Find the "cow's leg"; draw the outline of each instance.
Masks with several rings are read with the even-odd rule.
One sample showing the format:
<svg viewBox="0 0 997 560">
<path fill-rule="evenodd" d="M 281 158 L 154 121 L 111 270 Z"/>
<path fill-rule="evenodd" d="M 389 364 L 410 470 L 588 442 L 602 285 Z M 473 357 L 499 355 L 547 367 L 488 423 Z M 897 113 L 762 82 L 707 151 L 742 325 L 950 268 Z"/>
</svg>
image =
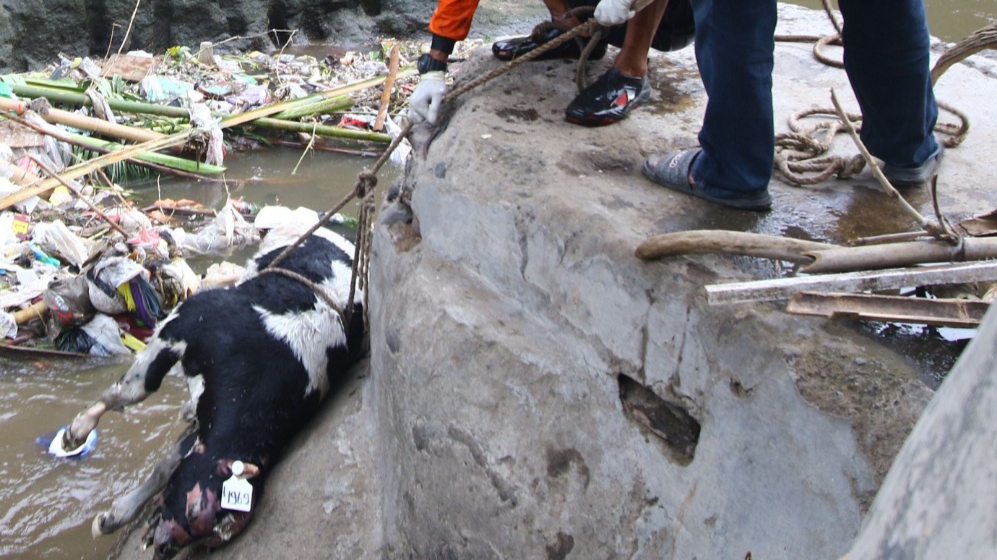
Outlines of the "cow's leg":
<svg viewBox="0 0 997 560">
<path fill-rule="evenodd" d="M 141 402 L 160 387 L 162 380 L 183 354 L 184 346 L 183 342 L 168 342 L 157 338 L 138 355 L 126 374 L 117 382 L 101 395 L 100 399 L 77 416 L 66 430 L 63 437 L 63 447 L 68 450 L 76 449 L 85 442 L 88 435 L 97 425 L 101 416 L 109 410 L 119 410 L 126 406 Z"/>
<path fill-rule="evenodd" d="M 172 447 L 166 456 L 157 463 L 152 473 L 138 488 L 115 500 L 109 510 L 96 516 L 92 524 L 92 534 L 94 538 L 114 532 L 119 528 L 135 519 L 143 507 L 151 498 L 165 487 L 170 477 L 182 459 L 190 450 L 197 441 L 197 433 L 191 433 L 184 437 Z"/>
</svg>

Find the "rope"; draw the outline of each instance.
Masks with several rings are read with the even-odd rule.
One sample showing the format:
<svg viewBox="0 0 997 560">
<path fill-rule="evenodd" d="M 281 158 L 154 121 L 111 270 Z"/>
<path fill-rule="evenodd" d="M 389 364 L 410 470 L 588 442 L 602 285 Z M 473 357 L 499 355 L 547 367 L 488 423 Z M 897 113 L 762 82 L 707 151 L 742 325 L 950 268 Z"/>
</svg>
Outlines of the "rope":
<svg viewBox="0 0 997 560">
<path fill-rule="evenodd" d="M 789 124 L 791 132 L 778 134 L 775 138 L 775 168 L 790 183 L 797 186 L 813 185 L 834 177 L 847 180 L 864 169 L 865 161 L 859 153 L 850 157 L 827 155 L 837 134 L 846 130 L 835 108 L 820 107 L 797 112 L 790 117 Z M 843 63 L 824 54 L 822 48 L 828 45 L 842 46 L 841 35 L 842 26 L 834 15 L 828 0 L 822 0 L 824 9 L 837 33 L 822 37 L 794 35 L 776 36 L 776 42 L 814 42 L 813 55 L 816 60 L 831 67 L 844 68 Z M 954 115 L 959 123 L 936 123 L 935 131 L 948 137 L 940 141 L 945 147 L 954 148 L 963 142 L 968 134 L 970 126 L 968 117 L 956 108 L 941 101 L 937 101 L 939 108 Z M 830 120 L 821 121 L 809 126 L 804 126 L 799 122 L 804 118 L 818 115 L 828 116 Z M 848 114 L 847 118 L 856 129 L 860 129 L 862 116 L 858 114 Z"/>
<path fill-rule="evenodd" d="M 349 319 L 323 288 L 306 277 L 296 272 L 281 268 L 276 268 L 271 265 L 259 272 L 259 275 L 268 274 L 278 274 L 295 280 L 309 287 L 318 296 L 337 313 L 344 328 L 344 332 Z"/>
<path fill-rule="evenodd" d="M 407 118 L 399 133 L 377 160 L 372 170 L 359 172 L 353 191 L 344 197 L 337 205 L 321 216 L 318 222 L 280 253 L 261 273 L 275 272 L 289 276 L 288 271 L 278 268 L 279 264 L 306 239 L 325 224 L 351 200 L 357 198 L 362 201 L 359 213 L 348 305 L 345 312 L 333 306 L 344 320 L 344 329 L 348 332 L 352 318 L 354 297 L 358 288 L 364 291 L 364 327 L 368 327 L 369 290 L 366 290 L 370 259 L 370 248 L 372 237 L 372 221 L 375 213 L 374 192 L 377 182 L 377 173 L 403 139 L 408 137 L 414 123 Z M 573 28 L 526 54 L 453 90 L 445 96 L 444 102 L 451 102 L 467 92 L 515 68 L 568 41 L 587 33 L 595 34 L 602 28 L 594 18 Z M 320 287 L 302 277 L 297 279 L 308 285 L 329 303 L 329 299 Z M 582 62 L 600 38 L 596 34 L 583 52 Z M 634 7 L 639 11 L 653 0 L 638 0 Z"/>
<path fill-rule="evenodd" d="M 559 46 L 565 42 L 585 34 L 591 34 L 601 27 L 597 20 L 592 18 L 524 55 L 513 60 L 508 63 L 467 82 L 450 92 L 446 97 L 446 101 L 452 101 L 467 92 L 487 82 L 508 72 L 522 64 L 531 61 L 546 52 Z M 595 43 L 590 40 L 590 44 Z"/>
<path fill-rule="evenodd" d="M 366 276 L 368 272 L 371 236 L 370 227 L 374 211 L 374 192 L 377 182 L 376 174 L 388 160 L 391 154 L 412 129 L 412 122 L 407 119 L 400 132 L 393 140 L 375 163 L 372 170 L 364 170 L 359 173 L 353 191 L 345 196 L 338 204 L 321 216 L 319 220 L 293 243 L 287 247 L 266 267 L 260 273 L 275 271 L 290 272 L 285 269 L 278 269 L 278 265 L 282 262 L 312 234 L 324 225 L 351 200 L 358 198 L 363 201 L 358 221 L 349 297 L 345 312 L 332 305 L 343 319 L 343 330 L 348 333 L 352 319 L 353 302 L 359 282 L 360 290 L 366 287 Z M 366 332 L 368 324 L 368 293 L 364 290 L 364 327 Z M 329 302 L 327 295 L 316 285 L 304 279 L 314 291 Z"/>
</svg>

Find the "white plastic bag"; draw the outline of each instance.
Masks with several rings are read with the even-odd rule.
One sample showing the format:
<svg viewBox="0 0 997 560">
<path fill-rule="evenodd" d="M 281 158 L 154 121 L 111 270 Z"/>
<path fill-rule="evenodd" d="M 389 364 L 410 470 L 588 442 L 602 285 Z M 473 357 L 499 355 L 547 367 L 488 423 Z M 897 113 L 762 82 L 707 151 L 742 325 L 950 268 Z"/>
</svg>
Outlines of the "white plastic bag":
<svg viewBox="0 0 997 560">
<path fill-rule="evenodd" d="M 32 233 L 34 241 L 46 252 L 57 252 L 73 265 L 79 267 L 90 257 L 90 248 L 85 241 L 72 232 L 60 219 L 50 223 L 39 223 L 35 225 Z"/>
</svg>

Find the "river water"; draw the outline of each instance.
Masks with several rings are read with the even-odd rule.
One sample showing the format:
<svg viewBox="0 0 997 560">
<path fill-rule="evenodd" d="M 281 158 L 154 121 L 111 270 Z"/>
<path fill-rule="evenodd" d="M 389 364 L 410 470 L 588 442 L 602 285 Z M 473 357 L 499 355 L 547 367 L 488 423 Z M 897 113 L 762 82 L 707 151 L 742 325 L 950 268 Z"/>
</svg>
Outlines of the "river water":
<svg viewBox="0 0 997 560">
<path fill-rule="evenodd" d="M 931 34 L 947 42 L 957 42 L 973 32 L 991 24 L 997 23 L 997 3 L 992 0 L 926 0 L 926 4 L 929 27 Z M 820 0 L 790 0 L 786 3 L 818 9 L 822 9 L 822 4 Z M 832 2 L 833 7 L 836 3 Z"/>
<path fill-rule="evenodd" d="M 60 427 L 93 401 L 127 369 L 130 359 L 84 359 L 16 358 L 0 353 L 0 558 L 37 559 L 68 558 L 89 560 L 106 557 L 115 538 L 90 539 L 90 520 L 116 497 L 136 486 L 155 458 L 161 455 L 179 434 L 178 410 L 186 392 L 179 379 L 168 377 L 159 393 L 122 414 L 110 412 L 99 425 L 99 442 L 91 455 L 81 460 L 53 460 L 34 439 Z M 302 154 L 297 150 L 284 149 L 259 153 L 232 155 L 227 162 L 229 185 L 170 180 L 137 188 L 137 199 L 146 203 L 161 197 L 194 199 L 218 209 L 229 194 L 259 204 L 303 205 L 318 210 L 329 209 L 354 187 L 356 173 L 374 161 L 340 154 L 316 153 L 304 156 L 296 174 L 291 174 Z M 928 0 L 929 24 L 934 35 L 952 43 L 997 20 L 997 4 L 991 0 Z M 940 343 L 917 334 L 900 336 L 919 351 Z M 387 165 L 380 175 L 379 192 L 383 193 L 398 170 Z M 927 367 L 945 372 L 955 357 L 950 355 Z M 213 259 L 192 259 L 192 265 L 201 272 Z M 819 9 L 820 0 L 797 0 L 796 4 Z M 242 264 L 246 254 L 229 255 L 230 260 Z M 354 208 L 351 204 L 343 212 L 351 214 Z M 927 351 L 924 360 L 933 359 Z M 880 332 L 872 336 L 891 336 Z"/>
</svg>

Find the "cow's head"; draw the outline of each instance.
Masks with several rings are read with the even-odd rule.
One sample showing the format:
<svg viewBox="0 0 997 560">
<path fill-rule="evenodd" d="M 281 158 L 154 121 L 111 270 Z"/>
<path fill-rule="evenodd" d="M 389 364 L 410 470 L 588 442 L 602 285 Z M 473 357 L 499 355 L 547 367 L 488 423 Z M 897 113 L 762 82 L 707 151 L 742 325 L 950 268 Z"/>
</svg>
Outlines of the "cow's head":
<svg viewBox="0 0 997 560">
<path fill-rule="evenodd" d="M 233 511 L 221 508 L 223 482 L 231 477 L 233 460 L 212 459 L 200 444 L 181 461 L 160 497 L 157 514 L 151 521 L 146 533 L 146 543 L 154 546 L 156 558 L 169 559 L 187 545 L 199 543 L 210 548 L 220 546 L 242 531 L 251 518 L 252 512 Z M 245 462 L 243 477 L 251 479 L 259 474 L 259 467 Z M 254 491 L 254 502 L 259 498 Z"/>
</svg>

